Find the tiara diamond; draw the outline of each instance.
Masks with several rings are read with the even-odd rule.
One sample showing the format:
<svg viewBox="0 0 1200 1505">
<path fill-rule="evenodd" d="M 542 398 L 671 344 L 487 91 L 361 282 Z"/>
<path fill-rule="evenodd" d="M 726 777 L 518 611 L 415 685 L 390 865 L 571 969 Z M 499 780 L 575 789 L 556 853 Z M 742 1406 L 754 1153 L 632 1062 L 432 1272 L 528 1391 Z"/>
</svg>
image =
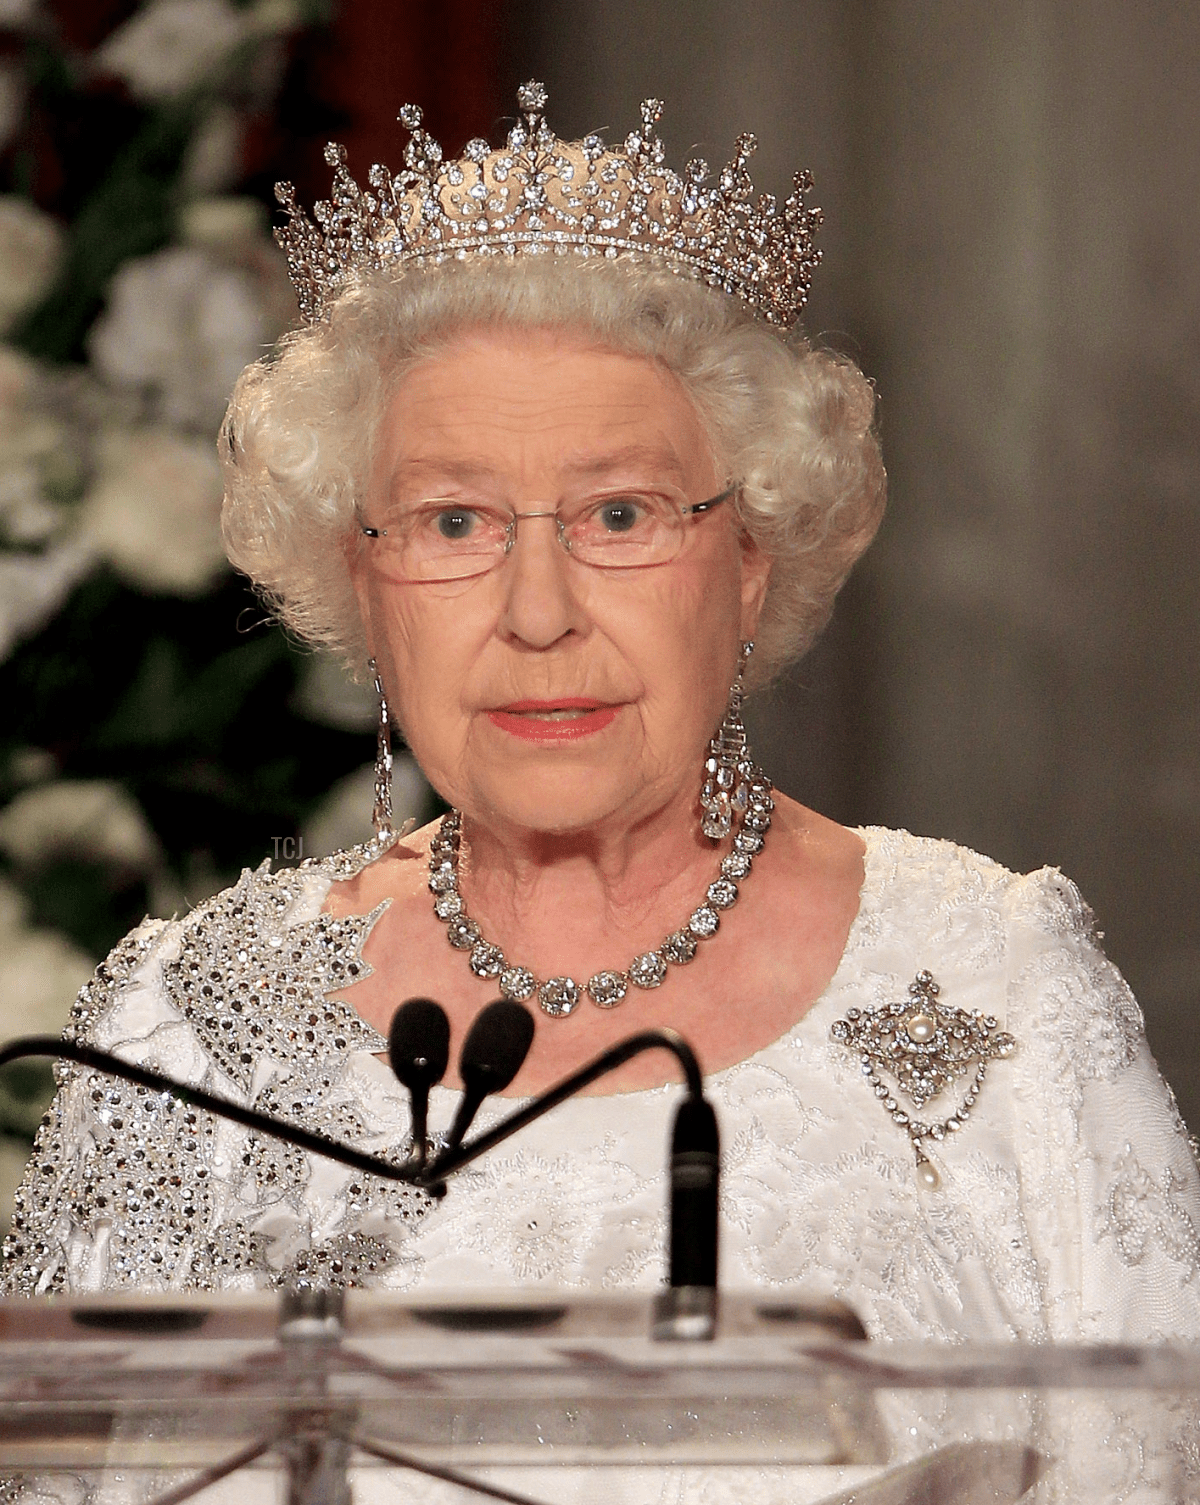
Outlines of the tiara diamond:
<svg viewBox="0 0 1200 1505">
<path fill-rule="evenodd" d="M 781 206 L 772 194 L 755 195 L 747 164 L 757 145 L 752 134 L 738 137 L 735 156 L 710 184 L 707 164 L 694 158 L 680 175 L 663 166 L 665 152 L 656 128 L 664 107 L 654 98 L 642 102 L 640 126 L 618 147 L 606 148 L 598 135 L 564 143 L 545 124 L 545 87 L 531 80 L 517 91 L 522 115 L 500 150 L 479 139 L 469 142 L 461 159 L 444 164 L 442 148 L 423 127 L 420 108 L 405 104 L 398 119 L 410 134 L 399 173 L 376 164 L 363 190 L 347 170 L 345 148 L 330 143 L 324 157 L 335 172 L 330 199 L 314 204 L 311 218 L 297 205 L 292 184 L 275 186 L 288 221 L 274 233 L 286 254 L 304 322 L 316 322 L 354 277 L 384 268 L 478 257 L 568 253 L 609 257 L 645 256 L 740 298 L 758 317 L 787 328 L 800 316 L 820 254 L 813 245 L 822 211 L 803 202 L 813 186 L 808 172 L 796 174 L 793 192 Z"/>
</svg>

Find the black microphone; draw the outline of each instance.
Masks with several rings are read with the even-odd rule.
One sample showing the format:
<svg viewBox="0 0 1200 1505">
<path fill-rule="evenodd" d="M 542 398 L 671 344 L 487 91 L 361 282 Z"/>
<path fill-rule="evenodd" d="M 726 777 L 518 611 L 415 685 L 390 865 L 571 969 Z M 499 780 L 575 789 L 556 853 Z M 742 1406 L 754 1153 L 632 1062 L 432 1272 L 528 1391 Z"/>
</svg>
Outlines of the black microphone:
<svg viewBox="0 0 1200 1505">
<path fill-rule="evenodd" d="M 715 1336 L 717 1318 L 719 1133 L 714 1109 L 702 1095 L 690 1092 L 677 1109 L 673 1128 L 670 1163 L 669 1286 L 655 1298 L 653 1336 L 661 1340 L 709 1340 Z"/>
<path fill-rule="evenodd" d="M 718 1247 L 719 1130 L 713 1108 L 705 1098 L 688 1096 L 679 1104 L 674 1121 L 670 1165 L 670 1226 L 669 1283 L 672 1288 L 694 1287 L 711 1288 L 717 1287 Z"/>
<path fill-rule="evenodd" d="M 427 1130 L 428 1103 L 431 1087 L 442 1080 L 449 1060 L 450 1030 L 448 1017 L 440 1005 L 428 998 L 414 997 L 399 1006 L 393 1016 L 388 1036 L 388 1057 L 394 1074 L 410 1093 L 412 1115 L 413 1164 L 418 1170 L 424 1166 L 428 1153 Z"/>
<path fill-rule="evenodd" d="M 446 1155 L 457 1149 L 484 1099 L 490 1094 L 501 1091 L 509 1085 L 526 1059 L 536 1030 L 530 1010 L 513 1001 L 498 999 L 481 1011 L 472 1024 L 462 1048 L 459 1070 L 463 1085 L 463 1095 L 448 1136 Z"/>
</svg>

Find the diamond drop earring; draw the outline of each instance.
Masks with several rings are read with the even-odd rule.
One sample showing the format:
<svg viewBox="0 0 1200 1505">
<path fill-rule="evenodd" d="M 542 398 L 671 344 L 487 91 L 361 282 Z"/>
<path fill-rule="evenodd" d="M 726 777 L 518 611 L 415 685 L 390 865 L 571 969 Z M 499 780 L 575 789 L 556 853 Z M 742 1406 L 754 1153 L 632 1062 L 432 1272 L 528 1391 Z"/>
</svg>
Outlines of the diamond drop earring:
<svg viewBox="0 0 1200 1505">
<path fill-rule="evenodd" d="M 368 667 L 374 677 L 374 685 L 378 699 L 377 755 L 375 766 L 373 824 L 378 839 L 385 840 L 391 837 L 393 816 L 391 778 L 393 762 L 390 729 L 390 714 L 385 692 L 375 659 L 368 659 Z"/>
<path fill-rule="evenodd" d="M 732 829 L 734 811 L 744 810 L 747 802 L 746 773 L 743 766 L 748 760 L 747 736 L 741 713 L 744 691 L 743 678 L 745 668 L 754 647 L 752 640 L 741 644 L 739 667 L 730 691 L 728 705 L 720 727 L 710 743 L 705 763 L 701 797 L 703 834 L 716 843 L 728 837 Z"/>
</svg>

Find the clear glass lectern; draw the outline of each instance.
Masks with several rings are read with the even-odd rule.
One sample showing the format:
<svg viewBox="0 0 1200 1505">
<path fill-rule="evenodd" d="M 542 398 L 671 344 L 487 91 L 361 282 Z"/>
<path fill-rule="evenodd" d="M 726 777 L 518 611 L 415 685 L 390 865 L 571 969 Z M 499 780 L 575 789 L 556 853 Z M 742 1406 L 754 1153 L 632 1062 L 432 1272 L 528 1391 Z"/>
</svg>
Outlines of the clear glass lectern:
<svg viewBox="0 0 1200 1505">
<path fill-rule="evenodd" d="M 836 1305 L 725 1295 L 715 1341 L 655 1341 L 650 1298 L 577 1299 L 521 1294 L 404 1297 L 357 1292 L 298 1291 L 280 1295 L 63 1299 L 0 1302 L 0 1500 L 183 1502 L 280 1500 L 292 1505 L 497 1499 L 515 1502 L 704 1500 L 872 1505 L 972 1505 L 1037 1498 L 1069 1452 L 1125 1426 L 1131 1437 L 1164 1437 L 1163 1469 L 1177 1469 L 1200 1390 L 1200 1348 L 891 1345 L 866 1342 L 852 1314 Z M 1137 1447 L 1116 1451 L 1110 1498 L 1123 1499 L 1120 1468 Z M 1164 1500 L 1187 1497 L 1163 1474 Z M 1099 1505 L 1110 1485 L 1090 1485 L 1089 1505 Z"/>
</svg>

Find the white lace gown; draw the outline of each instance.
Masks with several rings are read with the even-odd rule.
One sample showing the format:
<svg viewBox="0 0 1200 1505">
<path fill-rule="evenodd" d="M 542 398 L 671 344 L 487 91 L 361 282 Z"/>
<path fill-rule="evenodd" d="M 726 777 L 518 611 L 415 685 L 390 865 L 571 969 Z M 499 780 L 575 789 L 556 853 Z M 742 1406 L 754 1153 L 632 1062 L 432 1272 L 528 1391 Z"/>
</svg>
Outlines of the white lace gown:
<svg viewBox="0 0 1200 1505">
<path fill-rule="evenodd" d="M 837 972 L 811 1012 L 774 1044 L 708 1080 L 723 1132 L 722 1278 L 725 1288 L 836 1295 L 859 1312 L 873 1340 L 1194 1341 L 1200 1337 L 1200 1186 L 1186 1130 L 1149 1053 L 1136 1000 L 1099 946 L 1091 915 L 1073 884 L 1051 868 L 1023 877 L 953 844 L 869 828 L 862 903 Z M 665 1146 L 676 1088 L 573 1100 L 458 1178 L 440 1206 L 80 1069 L 68 1068 L 21 1188 L 5 1266 L 8 1292 L 252 1288 L 303 1278 L 397 1289 L 517 1286 L 572 1291 L 653 1290 L 663 1276 Z M 371 1149 L 398 1153 L 408 1130 L 407 1101 L 375 1054 L 385 1043 L 346 1006 L 325 996 L 366 971 L 360 950 L 377 915 L 338 920 L 321 912 L 331 884 L 371 859 L 369 850 L 279 873 L 256 872 L 177 922 L 148 922 L 119 946 L 81 995 L 71 1031 L 79 1039 Z M 1165 1400 L 1124 1409 L 1036 1402 L 986 1418 L 969 1395 L 928 1410 L 907 1402 L 890 1413 L 899 1457 L 961 1436 L 1023 1434 L 1058 1461 L 1038 1489 L 1038 1499 L 1200 1500 L 1200 1430 L 1190 1409 Z M 857 1053 L 831 1038 L 831 1025 L 848 1012 L 901 1000 L 921 970 L 933 974 L 945 1003 L 995 1016 L 1018 1043 L 1013 1056 L 993 1063 L 968 1122 L 928 1150 L 941 1185 L 920 1185 L 911 1144 L 864 1078 Z M 768 1469 L 637 1471 L 507 1472 L 509 1486 L 555 1501 L 801 1502 L 833 1489 L 833 1475 Z M 373 1474 L 361 1498 L 451 1500 L 454 1494 Z M 434 1128 L 448 1123 L 456 1097 L 438 1088 L 430 1110 Z"/>
</svg>

